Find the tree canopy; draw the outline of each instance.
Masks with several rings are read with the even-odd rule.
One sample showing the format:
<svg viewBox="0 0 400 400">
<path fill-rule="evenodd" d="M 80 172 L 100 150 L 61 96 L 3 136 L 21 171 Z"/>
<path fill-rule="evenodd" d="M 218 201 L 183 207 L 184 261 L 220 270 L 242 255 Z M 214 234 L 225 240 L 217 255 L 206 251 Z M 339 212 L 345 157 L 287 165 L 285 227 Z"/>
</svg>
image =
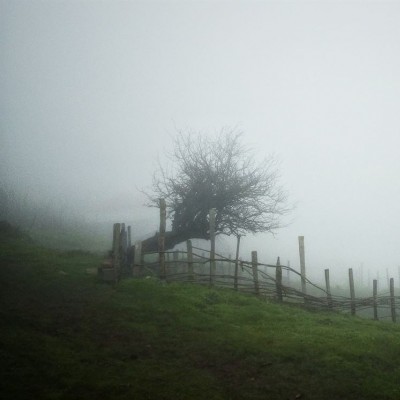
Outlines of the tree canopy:
<svg viewBox="0 0 400 400">
<path fill-rule="evenodd" d="M 273 232 L 281 226 L 281 217 L 289 211 L 287 204 L 287 192 L 278 184 L 279 177 L 276 159 L 271 155 L 257 163 L 254 151 L 242 143 L 243 135 L 233 130 L 224 130 L 214 138 L 198 134 L 179 132 L 174 139 L 173 150 L 169 156 L 173 167 L 169 170 L 159 163 L 158 169 L 153 176 L 152 191 L 148 196 L 151 204 L 157 206 L 160 198 L 166 199 L 168 215 L 172 222 L 172 234 L 187 238 L 209 238 L 209 228 L 208 215 L 211 208 L 216 208 L 216 234 L 241 236 L 247 233 Z"/>
</svg>

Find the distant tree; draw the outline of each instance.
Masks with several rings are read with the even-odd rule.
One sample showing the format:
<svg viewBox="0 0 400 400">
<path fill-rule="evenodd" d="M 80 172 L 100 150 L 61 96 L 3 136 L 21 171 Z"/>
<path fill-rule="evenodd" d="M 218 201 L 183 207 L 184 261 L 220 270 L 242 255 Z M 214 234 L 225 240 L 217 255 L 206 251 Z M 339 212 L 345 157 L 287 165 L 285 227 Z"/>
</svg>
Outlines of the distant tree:
<svg viewBox="0 0 400 400">
<path fill-rule="evenodd" d="M 160 164 L 153 177 L 151 193 L 146 193 L 150 201 L 149 205 L 158 206 L 160 197 L 166 200 L 168 215 L 172 222 L 172 230 L 166 235 L 166 246 L 170 248 L 182 241 L 192 238 L 209 239 L 209 228 L 208 215 L 211 208 L 216 208 L 216 233 L 239 237 L 248 233 L 267 232 L 274 232 L 281 227 L 281 217 L 289 211 L 286 191 L 277 183 L 279 178 L 276 160 L 272 155 L 256 163 L 253 151 L 241 143 L 243 135 L 233 130 L 224 130 L 217 137 L 213 138 L 199 134 L 179 132 L 174 140 L 173 152 L 169 156 L 174 168 L 170 171 Z M 154 236 L 154 245 L 158 242 Z M 148 242 L 149 248 L 154 246 L 150 246 L 151 238 Z"/>
</svg>

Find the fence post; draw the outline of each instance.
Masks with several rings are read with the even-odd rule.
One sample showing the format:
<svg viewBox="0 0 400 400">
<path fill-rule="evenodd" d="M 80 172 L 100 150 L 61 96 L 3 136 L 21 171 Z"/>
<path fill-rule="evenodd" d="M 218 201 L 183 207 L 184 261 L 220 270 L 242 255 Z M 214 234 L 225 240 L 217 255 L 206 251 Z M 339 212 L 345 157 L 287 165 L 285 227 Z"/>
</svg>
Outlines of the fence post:
<svg viewBox="0 0 400 400">
<path fill-rule="evenodd" d="M 251 255 L 252 263 L 252 268 L 253 278 L 255 290 L 256 295 L 259 295 L 259 290 L 258 271 L 258 262 L 257 251 L 252 251 Z"/>
<path fill-rule="evenodd" d="M 374 279 L 373 282 L 373 302 L 374 316 L 374 320 L 378 320 L 378 316 L 377 299 L 377 293 L 378 283 L 377 279 Z"/>
<path fill-rule="evenodd" d="M 160 224 L 159 235 L 158 246 L 159 256 L 160 274 L 160 278 L 164 280 L 166 277 L 165 254 L 165 242 L 166 220 L 166 204 L 165 199 L 159 199 L 160 213 Z"/>
<path fill-rule="evenodd" d="M 392 320 L 395 324 L 396 320 L 396 315 L 395 304 L 394 285 L 394 278 L 390 278 L 390 295 L 391 313 Z"/>
<path fill-rule="evenodd" d="M 282 268 L 280 264 L 280 257 L 277 258 L 276 271 L 276 282 L 277 298 L 279 302 L 282 302 L 283 301 L 282 290 Z"/>
<path fill-rule="evenodd" d="M 287 264 L 287 285 L 290 286 L 290 262 L 288 259 Z"/>
<path fill-rule="evenodd" d="M 215 263 L 215 222 L 216 210 L 217 209 L 213 208 L 209 210 L 209 218 L 210 238 L 211 242 L 210 257 L 210 285 L 214 284 L 216 266 Z"/>
<path fill-rule="evenodd" d="M 354 281 L 353 274 L 353 269 L 351 268 L 349 268 L 349 280 L 350 288 L 351 306 L 351 314 L 354 315 L 356 314 L 355 297 Z"/>
<path fill-rule="evenodd" d="M 234 285 L 234 290 L 238 291 L 238 281 L 239 263 L 239 258 L 240 240 L 241 236 L 239 235 L 238 234 L 237 238 L 236 255 L 235 262 L 235 266 Z"/>
<path fill-rule="evenodd" d="M 305 255 L 304 240 L 304 236 L 300 236 L 298 237 L 299 245 L 300 263 L 301 271 L 301 277 L 302 291 L 303 295 L 307 295 L 306 283 L 306 279 L 305 260 Z M 305 297 L 304 300 L 306 300 Z"/>
<path fill-rule="evenodd" d="M 187 258 L 188 276 L 188 280 L 190 281 L 194 281 L 193 259 L 193 253 L 192 244 L 191 240 L 187 240 L 186 245 L 187 243 Z"/>
<path fill-rule="evenodd" d="M 330 284 L 329 269 L 325 269 L 325 279 L 326 285 L 327 299 L 327 303 L 329 308 L 332 308 L 332 300 Z"/>
</svg>

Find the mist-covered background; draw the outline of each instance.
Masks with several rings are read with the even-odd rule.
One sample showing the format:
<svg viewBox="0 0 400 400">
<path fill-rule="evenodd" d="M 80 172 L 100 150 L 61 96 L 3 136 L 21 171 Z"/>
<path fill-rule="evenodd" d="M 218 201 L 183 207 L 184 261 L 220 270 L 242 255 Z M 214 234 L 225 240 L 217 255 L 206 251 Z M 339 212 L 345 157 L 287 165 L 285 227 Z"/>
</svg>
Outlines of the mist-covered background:
<svg viewBox="0 0 400 400">
<path fill-rule="evenodd" d="M 370 270 L 372 280 L 379 268 L 383 276 L 387 267 L 396 279 L 400 258 L 400 111 L 400 2 L 238 1 L 145 1 L 26 1 L 0 0 L 0 182 L 5 193 L 17 200 L 21 210 L 33 209 L 31 215 L 44 215 L 47 210 L 60 221 L 72 220 L 77 229 L 85 223 L 100 227 L 109 226 L 110 242 L 113 221 L 132 224 L 136 239 L 154 233 L 158 225 L 158 210 L 144 207 L 145 196 L 139 191 L 149 185 L 158 160 L 166 164 L 165 154 L 177 129 L 213 134 L 226 126 L 244 131 L 243 142 L 253 147 L 259 157 L 275 154 L 280 161 L 281 182 L 290 194 L 290 202 L 297 205 L 284 222 L 289 224 L 274 236 L 269 234 L 245 237 L 241 254 L 245 259 L 251 250 L 258 250 L 261 262 L 290 261 L 295 268 L 298 264 L 298 235 L 305 235 L 307 270 L 315 277 L 322 279 L 324 268 L 331 268 L 332 282 L 350 267 Z M 235 249 L 230 240 L 224 239 L 222 244 L 227 251 Z M 24 225 L 35 227 L 40 223 L 29 218 Z M 16 218 L 3 208 L 3 218 Z"/>
</svg>

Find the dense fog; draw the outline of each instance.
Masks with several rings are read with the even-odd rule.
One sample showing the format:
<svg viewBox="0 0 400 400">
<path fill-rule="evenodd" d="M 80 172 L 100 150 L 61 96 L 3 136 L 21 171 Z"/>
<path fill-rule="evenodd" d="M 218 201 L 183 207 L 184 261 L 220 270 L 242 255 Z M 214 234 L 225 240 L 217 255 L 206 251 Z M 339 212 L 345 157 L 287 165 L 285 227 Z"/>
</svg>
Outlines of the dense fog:
<svg viewBox="0 0 400 400">
<path fill-rule="evenodd" d="M 400 4 L 395 2 L 307 2 L 303 1 L 221 2 L 58 1 L 54 2 L 0 0 L 0 179 L 3 197 L 13 198 L 14 210 L 34 210 L 25 220 L 2 208 L 2 219 L 12 218 L 25 226 L 40 224 L 31 215 L 43 217 L 49 212 L 60 220 L 74 220 L 77 228 L 84 223 L 103 228 L 109 226 L 110 242 L 113 222 L 131 223 L 136 238 L 146 237 L 158 228 L 158 210 L 144 206 L 146 199 L 141 191 L 150 185 L 158 160 L 165 165 L 172 162 L 165 156 L 178 129 L 212 135 L 226 127 L 243 131 L 243 141 L 255 150 L 260 159 L 273 153 L 280 162 L 281 183 L 288 190 L 294 209 L 285 219 L 286 226 L 274 234 L 250 235 L 243 239 L 242 258 L 250 258 L 250 250 L 258 250 L 260 261 L 275 262 L 277 255 L 295 267 L 299 264 L 298 235 L 305 237 L 307 271 L 316 279 L 323 279 L 323 268 L 331 268 L 331 283 L 344 278 L 348 267 L 363 268 L 365 279 L 369 269 L 372 280 L 380 269 L 382 278 L 387 269 L 397 281 L 400 262 L 400 156 L 400 115 L 397 102 L 400 96 Z M 234 252 L 234 241 L 222 237 L 220 245 L 226 252 Z"/>
</svg>

